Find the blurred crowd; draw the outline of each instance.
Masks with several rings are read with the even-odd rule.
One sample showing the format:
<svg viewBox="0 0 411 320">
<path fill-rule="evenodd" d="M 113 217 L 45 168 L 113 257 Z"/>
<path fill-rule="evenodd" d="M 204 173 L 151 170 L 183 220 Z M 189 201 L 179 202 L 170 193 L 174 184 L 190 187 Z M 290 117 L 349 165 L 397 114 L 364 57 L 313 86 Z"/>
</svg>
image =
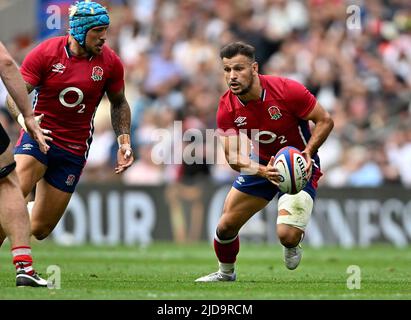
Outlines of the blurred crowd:
<svg viewBox="0 0 411 320">
<path fill-rule="evenodd" d="M 289 77 L 303 83 L 332 115 L 335 125 L 332 134 L 320 150 L 321 163 L 324 174 L 320 184 L 333 187 L 376 187 L 389 184 L 411 187 L 411 6 L 409 0 L 375 1 L 311 0 L 303 1 L 287 0 L 118 0 L 114 1 L 99 1 L 109 8 L 112 23 L 109 30 L 108 43 L 120 56 L 126 68 L 126 95 L 132 109 L 132 138 L 136 156 L 135 164 L 122 176 L 116 176 L 113 169 L 116 158 L 116 143 L 110 120 L 109 103 L 104 99 L 96 116 L 94 138 L 81 182 L 118 181 L 132 185 L 152 185 L 169 184 L 178 185 L 185 197 L 194 203 L 202 195 L 191 186 L 203 184 L 208 176 L 218 183 L 231 183 L 237 174 L 225 164 L 206 164 L 205 158 L 218 145 L 204 140 L 206 129 L 216 128 L 215 116 L 219 97 L 227 88 L 223 81 L 219 50 L 224 44 L 236 40 L 242 40 L 255 46 L 261 73 Z M 21 62 L 28 50 L 35 44 L 34 37 L 23 35 L 7 45 L 17 61 Z M 155 156 L 175 160 L 174 151 L 195 143 L 195 164 L 170 161 L 166 164 L 157 162 Z M 1 107 L 0 120 L 16 140 L 18 127 Z M 168 194 L 172 203 L 178 188 L 174 188 Z M 185 132 L 194 132 L 183 139 L 178 128 Z M 221 152 L 217 152 L 216 159 L 223 163 Z M 3 104 L 5 93 L 2 89 L 0 99 Z M 356 5 L 352 11 L 346 11 L 350 5 Z"/>
</svg>

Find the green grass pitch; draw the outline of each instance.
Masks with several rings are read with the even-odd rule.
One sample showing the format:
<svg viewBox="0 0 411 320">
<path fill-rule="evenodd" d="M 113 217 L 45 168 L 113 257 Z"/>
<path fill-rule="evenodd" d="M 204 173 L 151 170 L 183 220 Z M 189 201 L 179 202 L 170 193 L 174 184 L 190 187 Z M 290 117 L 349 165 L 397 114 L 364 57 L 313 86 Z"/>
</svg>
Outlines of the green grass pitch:
<svg viewBox="0 0 411 320">
<path fill-rule="evenodd" d="M 61 289 L 29 288 L 16 288 L 13 267 L 8 243 L 0 249 L 0 299 L 83 299 L 98 300 L 102 299 L 165 300 L 235 300 L 316 299 L 320 300 L 335 299 L 411 299 L 411 247 L 399 248 L 388 246 L 374 246 L 367 248 L 346 249 L 335 247 L 317 249 L 305 247 L 302 263 L 296 270 L 290 271 L 285 268 L 282 261 L 282 251 L 280 245 L 242 244 L 237 261 L 237 281 L 233 283 L 194 283 L 196 278 L 215 271 L 217 267 L 215 256 L 211 245 L 207 243 L 192 245 L 178 245 L 170 243 L 156 243 L 144 248 L 137 246 L 74 246 L 70 247 L 58 246 L 50 242 L 33 244 L 36 270 L 47 278 L 46 270 L 49 265 L 58 265 L 61 271 Z M 347 280 L 352 274 L 346 271 L 350 265 L 359 266 L 361 273 L 360 289 L 347 289 Z"/>
</svg>

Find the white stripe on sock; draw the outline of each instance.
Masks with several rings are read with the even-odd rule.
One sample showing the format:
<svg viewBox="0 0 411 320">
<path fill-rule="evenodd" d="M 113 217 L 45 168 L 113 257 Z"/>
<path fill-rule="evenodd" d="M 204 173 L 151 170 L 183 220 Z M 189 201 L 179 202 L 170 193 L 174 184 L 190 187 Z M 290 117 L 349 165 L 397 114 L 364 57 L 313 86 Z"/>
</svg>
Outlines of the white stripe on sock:
<svg viewBox="0 0 411 320">
<path fill-rule="evenodd" d="M 17 248 L 12 250 L 12 254 L 13 258 L 20 255 L 31 255 L 31 249 L 29 248 Z"/>
<path fill-rule="evenodd" d="M 227 244 L 231 243 L 236 240 L 236 238 L 238 237 L 238 233 L 234 238 L 226 240 L 221 240 L 218 236 L 216 232 L 214 238 L 217 242 L 218 242 L 222 244 Z"/>
</svg>

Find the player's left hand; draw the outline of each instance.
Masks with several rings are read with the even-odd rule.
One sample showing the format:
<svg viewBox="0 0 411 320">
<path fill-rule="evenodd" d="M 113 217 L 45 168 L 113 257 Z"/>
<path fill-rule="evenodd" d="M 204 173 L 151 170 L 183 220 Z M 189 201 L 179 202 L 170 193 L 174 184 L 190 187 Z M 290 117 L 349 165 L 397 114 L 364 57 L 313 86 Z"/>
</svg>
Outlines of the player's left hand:
<svg viewBox="0 0 411 320">
<path fill-rule="evenodd" d="M 134 160 L 133 153 L 132 149 L 130 144 L 122 144 L 119 148 L 117 154 L 117 165 L 115 168 L 115 173 L 117 174 L 121 173 L 131 166 Z"/>
<path fill-rule="evenodd" d="M 307 163 L 306 171 L 307 173 L 307 180 L 309 181 L 311 179 L 312 167 L 312 160 L 311 156 L 308 151 L 304 150 L 302 153 Z"/>
</svg>

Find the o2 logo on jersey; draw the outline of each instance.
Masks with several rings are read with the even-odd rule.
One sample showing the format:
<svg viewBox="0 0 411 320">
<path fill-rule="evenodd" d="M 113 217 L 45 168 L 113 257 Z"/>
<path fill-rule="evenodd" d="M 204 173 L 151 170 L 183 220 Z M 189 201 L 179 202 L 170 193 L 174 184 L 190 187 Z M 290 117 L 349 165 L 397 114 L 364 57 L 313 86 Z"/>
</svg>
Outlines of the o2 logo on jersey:
<svg viewBox="0 0 411 320">
<path fill-rule="evenodd" d="M 76 112 L 79 113 L 84 113 L 84 110 L 86 106 L 82 102 L 84 98 L 84 94 L 83 93 L 79 88 L 75 87 L 69 87 L 62 90 L 59 95 L 59 100 L 62 105 L 68 108 L 72 108 L 78 106 L 82 107 Z M 65 96 L 68 92 L 73 92 L 78 95 L 77 96 L 77 100 L 71 103 L 66 101 Z"/>
<path fill-rule="evenodd" d="M 253 134 L 253 139 L 258 142 L 264 144 L 269 144 L 275 141 L 277 138 L 280 139 L 279 143 L 282 144 L 283 144 L 287 142 L 287 140 L 284 135 L 278 136 L 274 133 L 270 131 L 264 130 L 262 131 L 258 131 L 254 136 Z"/>
</svg>

